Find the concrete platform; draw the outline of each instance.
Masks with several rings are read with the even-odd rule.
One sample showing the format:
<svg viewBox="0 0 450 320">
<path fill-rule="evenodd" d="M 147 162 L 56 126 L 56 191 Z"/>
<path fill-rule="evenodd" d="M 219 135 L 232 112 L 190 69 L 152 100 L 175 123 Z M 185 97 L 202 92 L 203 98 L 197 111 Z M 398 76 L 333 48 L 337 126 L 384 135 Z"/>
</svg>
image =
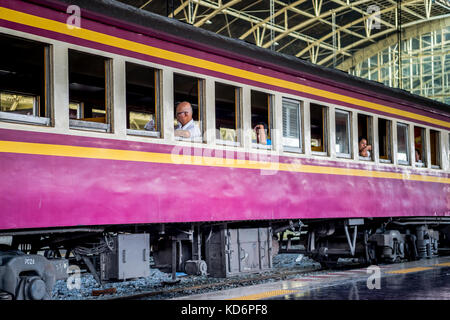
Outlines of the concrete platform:
<svg viewBox="0 0 450 320">
<path fill-rule="evenodd" d="M 311 300 L 332 299 L 343 300 L 379 300 L 398 299 L 402 300 L 419 299 L 450 300 L 450 257 L 436 258 L 397 264 L 383 265 L 340 271 L 325 271 L 313 273 L 307 276 L 301 276 L 287 280 L 213 292 L 193 295 L 178 298 L 175 300 L 257 300 L 266 299 Z"/>
</svg>

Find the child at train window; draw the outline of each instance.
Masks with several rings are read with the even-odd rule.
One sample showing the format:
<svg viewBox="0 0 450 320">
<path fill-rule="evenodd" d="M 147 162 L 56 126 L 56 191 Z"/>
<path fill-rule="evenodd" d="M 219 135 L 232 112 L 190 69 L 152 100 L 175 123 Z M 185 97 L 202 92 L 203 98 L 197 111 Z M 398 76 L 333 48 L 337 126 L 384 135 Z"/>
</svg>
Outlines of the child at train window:
<svg viewBox="0 0 450 320">
<path fill-rule="evenodd" d="M 371 152 L 372 148 L 370 144 L 369 146 L 367 140 L 368 139 L 361 137 L 359 139 L 359 155 L 362 157 L 366 158 L 370 158 L 371 156 Z"/>
<path fill-rule="evenodd" d="M 271 145 L 271 139 L 268 139 L 267 136 L 267 125 L 263 122 L 259 122 L 255 127 L 254 129 L 256 133 L 256 143 L 264 145 Z"/>
</svg>

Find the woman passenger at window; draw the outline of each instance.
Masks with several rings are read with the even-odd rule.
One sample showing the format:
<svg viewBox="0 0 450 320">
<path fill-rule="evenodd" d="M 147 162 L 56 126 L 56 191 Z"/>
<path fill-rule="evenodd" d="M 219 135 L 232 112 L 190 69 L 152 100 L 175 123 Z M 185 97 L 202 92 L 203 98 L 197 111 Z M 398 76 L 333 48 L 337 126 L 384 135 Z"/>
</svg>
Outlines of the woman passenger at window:
<svg viewBox="0 0 450 320">
<path fill-rule="evenodd" d="M 416 163 L 422 163 L 420 151 L 417 149 L 415 149 L 415 159 Z"/>
</svg>

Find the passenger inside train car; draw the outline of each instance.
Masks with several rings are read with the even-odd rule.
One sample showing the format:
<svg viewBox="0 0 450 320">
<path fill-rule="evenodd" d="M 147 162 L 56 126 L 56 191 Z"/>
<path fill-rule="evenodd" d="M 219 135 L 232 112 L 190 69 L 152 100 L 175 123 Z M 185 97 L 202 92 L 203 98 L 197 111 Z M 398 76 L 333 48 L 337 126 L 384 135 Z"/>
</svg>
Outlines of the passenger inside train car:
<svg viewBox="0 0 450 320">
<path fill-rule="evenodd" d="M 423 164 L 423 163 L 421 159 L 421 154 L 419 150 L 420 149 L 415 149 L 415 159 L 416 163 L 418 163 Z"/>
<path fill-rule="evenodd" d="M 263 122 L 260 122 L 259 124 L 258 122 L 254 129 L 255 131 L 256 138 L 256 142 L 257 144 L 266 145 L 270 145 L 272 144 L 271 139 L 268 138 L 267 134 L 268 130 L 267 128 L 267 124 Z"/>
<path fill-rule="evenodd" d="M 149 67 L 127 62 L 125 66 L 126 68 L 126 102 L 127 130 L 127 134 L 147 135 L 156 137 L 160 137 L 159 98 L 159 71 Z"/>
<path fill-rule="evenodd" d="M 414 143 L 416 158 L 416 162 L 415 166 L 418 167 L 426 167 L 427 163 L 426 158 L 426 132 L 425 128 L 417 127 L 419 126 L 414 126 Z M 416 157 L 419 156 L 419 158 Z"/>
<path fill-rule="evenodd" d="M 370 161 L 374 160 L 372 147 L 373 143 L 373 118 L 374 117 L 362 114 L 358 114 L 358 144 L 359 160 Z M 364 137 L 366 147 L 370 146 L 370 149 L 367 149 L 368 153 L 364 152 L 361 152 L 361 141 Z"/>
<path fill-rule="evenodd" d="M 174 74 L 174 90 L 173 88 L 174 94 L 175 108 L 174 112 L 175 116 L 174 124 L 175 128 L 175 140 L 184 140 L 194 142 L 202 142 L 202 135 L 203 127 L 202 123 L 204 109 L 203 105 L 204 97 L 204 80 L 197 78 L 179 74 Z"/>
<path fill-rule="evenodd" d="M 263 92 L 252 90 L 251 93 L 251 112 L 252 130 L 252 144 L 254 148 L 261 148 L 270 149 L 272 148 L 271 139 L 271 131 L 272 105 L 273 103 L 271 95 Z"/>
<path fill-rule="evenodd" d="M 201 134 L 200 130 L 194 121 L 192 117 L 193 111 L 191 104 L 187 101 L 183 101 L 177 105 L 176 110 L 176 116 L 178 123 L 175 129 L 175 136 L 190 139 L 196 139 L 201 138 Z"/>
<path fill-rule="evenodd" d="M 359 153 L 360 157 L 363 157 L 370 160 L 372 152 L 372 146 L 368 144 L 367 139 L 363 137 L 360 137 L 359 140 Z"/>
<path fill-rule="evenodd" d="M 49 46 L 45 44 L 34 41 L 22 39 L 10 36 L 0 35 L 0 71 L 0 118 L 11 121 L 28 122 L 39 124 L 49 124 L 50 112 L 50 88 L 48 79 L 50 74 L 49 65 Z"/>
</svg>

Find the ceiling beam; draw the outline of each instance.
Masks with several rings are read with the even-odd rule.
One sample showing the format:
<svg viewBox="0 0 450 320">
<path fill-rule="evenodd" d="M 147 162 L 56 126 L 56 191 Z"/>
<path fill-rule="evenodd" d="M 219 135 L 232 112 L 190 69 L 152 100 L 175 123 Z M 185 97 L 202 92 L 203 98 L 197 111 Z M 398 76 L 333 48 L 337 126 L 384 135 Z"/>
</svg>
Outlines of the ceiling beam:
<svg viewBox="0 0 450 320">
<path fill-rule="evenodd" d="M 205 22 L 211 19 L 218 14 L 222 13 L 224 10 L 232 6 L 237 3 L 241 2 L 241 0 L 233 0 L 224 5 L 222 5 L 218 8 L 214 10 L 212 10 L 214 11 L 203 18 L 198 22 L 193 25 L 197 27 L 198 27 L 202 26 Z"/>
<path fill-rule="evenodd" d="M 339 27 L 336 32 L 340 31 L 344 28 L 348 28 L 363 22 L 368 19 L 373 19 L 376 15 L 380 15 L 397 9 L 397 4 L 392 6 L 388 7 L 379 11 L 362 17 L 346 24 L 346 25 Z M 323 42 L 333 36 L 333 33 L 330 33 L 310 44 L 306 47 L 297 53 L 296 56 L 299 57 L 303 56 L 305 53 L 309 51 L 312 46 L 317 45 Z M 405 0 L 408 2 L 403 2 L 403 4 L 412 3 L 410 2 L 415 2 L 418 0 Z M 365 40 L 368 41 L 374 37 L 376 37 L 378 33 L 370 37 Z M 392 29 L 388 29 L 388 31 L 393 32 L 397 29 L 392 27 Z M 387 32 L 381 31 L 385 34 Z M 344 53 L 343 49 L 340 50 Z"/>
</svg>

